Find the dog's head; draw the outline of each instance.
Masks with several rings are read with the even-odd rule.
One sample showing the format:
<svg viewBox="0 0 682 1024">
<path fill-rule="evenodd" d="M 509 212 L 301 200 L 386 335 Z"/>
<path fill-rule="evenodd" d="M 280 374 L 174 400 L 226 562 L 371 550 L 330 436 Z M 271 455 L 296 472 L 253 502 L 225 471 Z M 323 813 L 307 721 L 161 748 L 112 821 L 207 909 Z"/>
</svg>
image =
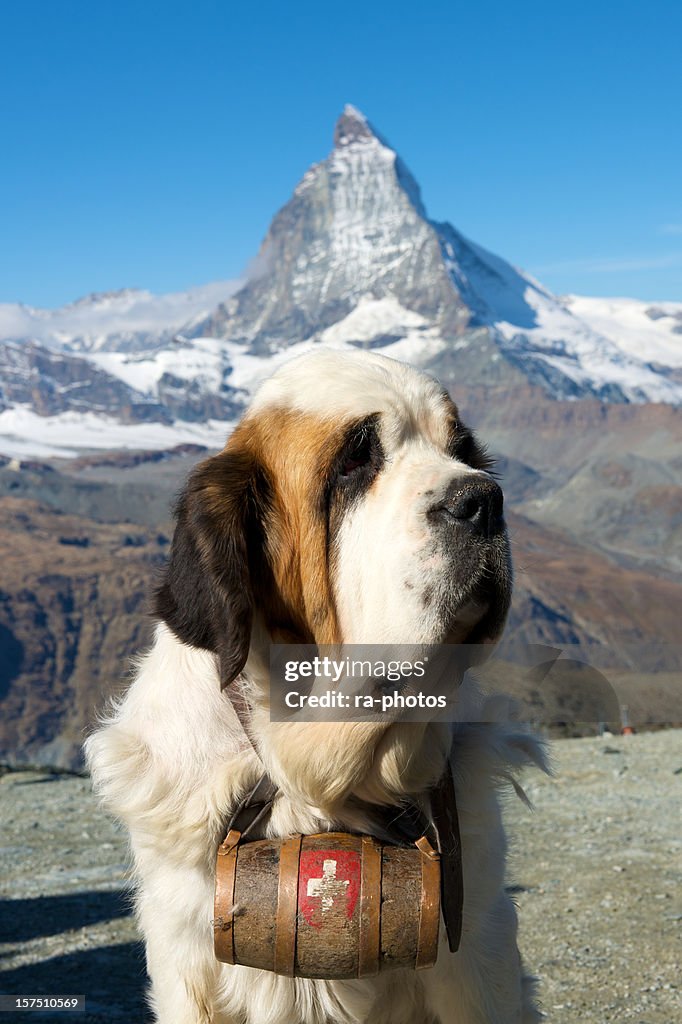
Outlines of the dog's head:
<svg viewBox="0 0 682 1024">
<path fill-rule="evenodd" d="M 287 363 L 263 385 L 224 450 L 195 469 L 178 504 L 177 523 L 167 574 L 157 594 L 156 611 L 182 641 L 218 653 L 223 686 L 229 684 L 243 668 L 253 644 L 270 642 L 333 643 L 491 643 L 501 634 L 511 593 L 511 570 L 500 488 L 488 472 L 490 464 L 483 449 L 462 422 L 449 395 L 434 379 L 406 365 L 372 353 L 321 349 Z"/>
</svg>

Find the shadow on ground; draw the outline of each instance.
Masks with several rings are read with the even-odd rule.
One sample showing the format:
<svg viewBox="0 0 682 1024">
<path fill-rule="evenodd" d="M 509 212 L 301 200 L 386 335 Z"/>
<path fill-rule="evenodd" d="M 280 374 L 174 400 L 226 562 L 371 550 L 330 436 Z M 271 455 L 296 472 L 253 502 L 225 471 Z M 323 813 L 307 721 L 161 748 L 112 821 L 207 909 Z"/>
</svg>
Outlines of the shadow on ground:
<svg viewBox="0 0 682 1024">
<path fill-rule="evenodd" d="M 22 951 L 22 944 L 49 936 L 55 953 L 43 952 L 40 961 L 3 970 L 3 962 L 10 955 L 7 950 L 0 958 L 0 993 L 15 995 L 85 995 L 85 1012 L 32 1012 L 13 1011 L 7 1019 L 16 1024 L 24 1020 L 32 1024 L 64 1018 L 83 1024 L 106 1024 L 113 1021 L 123 1020 L 136 1024 L 146 1024 L 152 1020 L 145 1006 L 146 975 L 143 943 L 133 942 L 79 949 L 59 955 L 58 940 L 62 933 L 129 916 L 130 908 L 126 894 L 119 892 L 88 891 L 75 893 L 13 900 L 0 900 L 0 942 L 7 944 L 14 954 Z M 83 946 L 88 946 L 88 933 L 84 930 Z"/>
<path fill-rule="evenodd" d="M 130 916 L 131 907 L 126 894 L 120 890 L 112 891 L 90 891 L 12 900 L 0 900 L 0 943 L 18 943 L 79 928 L 88 927 L 103 921 Z"/>
<path fill-rule="evenodd" d="M 48 995 L 85 995 L 85 1013 L 61 1011 L 57 1013 L 13 1012 L 8 1019 L 13 1024 L 18 1024 L 22 1019 L 37 1024 L 42 1021 L 64 1019 L 85 1024 L 105 1024 L 112 1021 L 124 1020 L 136 1024 L 151 1024 L 152 1018 L 145 1006 L 146 976 L 143 943 L 128 943 L 117 946 L 110 946 L 78 951 L 34 964 L 26 965 L 0 973 L 0 991 L 5 994 Z"/>
</svg>

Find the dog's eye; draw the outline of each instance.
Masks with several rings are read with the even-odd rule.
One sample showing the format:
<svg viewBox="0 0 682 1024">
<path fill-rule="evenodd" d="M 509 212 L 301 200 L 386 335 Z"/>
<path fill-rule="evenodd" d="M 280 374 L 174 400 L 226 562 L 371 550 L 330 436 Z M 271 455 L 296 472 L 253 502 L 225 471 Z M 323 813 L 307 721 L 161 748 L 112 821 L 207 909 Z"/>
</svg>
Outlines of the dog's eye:
<svg viewBox="0 0 682 1024">
<path fill-rule="evenodd" d="M 340 478 L 350 477 L 356 471 L 369 464 L 372 457 L 372 450 L 371 439 L 368 437 L 361 437 L 344 456 L 340 468 Z"/>
<path fill-rule="evenodd" d="M 447 454 L 452 458 L 465 463 L 475 469 L 480 469 L 492 474 L 496 459 L 489 455 L 486 449 L 467 428 L 457 424 L 454 429 L 447 448 Z"/>
<path fill-rule="evenodd" d="M 384 456 L 377 428 L 379 414 L 373 414 L 353 426 L 348 432 L 336 458 L 328 485 L 331 490 L 336 487 L 344 501 L 348 501 L 362 493 L 373 481 L 383 465 Z"/>
</svg>

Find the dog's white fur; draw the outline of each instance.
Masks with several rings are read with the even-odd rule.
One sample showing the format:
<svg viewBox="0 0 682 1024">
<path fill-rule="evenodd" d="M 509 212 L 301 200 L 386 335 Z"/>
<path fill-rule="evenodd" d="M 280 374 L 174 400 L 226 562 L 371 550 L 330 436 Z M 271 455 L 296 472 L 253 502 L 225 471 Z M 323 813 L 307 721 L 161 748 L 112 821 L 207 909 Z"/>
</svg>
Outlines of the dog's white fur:
<svg viewBox="0 0 682 1024">
<path fill-rule="evenodd" d="M 215 853 L 230 812 L 265 768 L 281 788 L 265 833 L 268 837 L 333 828 L 371 831 L 371 822 L 344 805 L 350 793 L 375 802 L 394 802 L 407 793 L 418 794 L 439 776 L 452 736 L 443 726 L 412 724 L 381 726 L 368 723 L 271 723 L 267 709 L 267 630 L 256 614 L 243 683 L 253 703 L 253 727 L 261 759 L 250 746 L 221 687 L 218 655 L 181 642 L 166 624 L 158 624 L 152 649 L 139 661 L 133 685 L 85 747 L 95 786 L 108 808 L 129 830 L 133 857 L 137 916 L 146 941 L 152 1004 L 160 1024 L 531 1024 L 539 1020 L 530 980 L 524 979 L 517 947 L 515 908 L 504 887 L 506 842 L 500 816 L 499 792 L 523 763 L 543 764 L 538 742 L 509 725 L 487 723 L 473 691 L 461 693 L 462 722 L 455 727 L 452 753 L 462 838 L 465 897 L 462 945 L 453 955 L 442 940 L 437 967 L 423 972 L 397 971 L 369 979 L 343 982 L 284 978 L 245 967 L 220 964 L 213 956 L 212 903 Z M 444 601 L 417 604 L 413 588 L 395 587 L 395 578 L 430 581 L 443 589 L 449 564 L 424 523 L 425 492 L 438 493 L 455 477 L 484 472 L 443 454 L 442 390 L 426 376 L 375 355 L 320 353 L 287 365 L 261 391 L 248 416 L 257 419 L 274 406 L 324 415 L 324 423 L 380 411 L 387 466 L 366 498 L 351 508 L 338 533 L 338 568 L 332 587 L 342 639 L 347 642 L 434 642 L 442 639 Z M 367 567 L 384 544 L 383 577 L 376 579 Z M 471 612 L 463 589 L 461 622 Z"/>
</svg>

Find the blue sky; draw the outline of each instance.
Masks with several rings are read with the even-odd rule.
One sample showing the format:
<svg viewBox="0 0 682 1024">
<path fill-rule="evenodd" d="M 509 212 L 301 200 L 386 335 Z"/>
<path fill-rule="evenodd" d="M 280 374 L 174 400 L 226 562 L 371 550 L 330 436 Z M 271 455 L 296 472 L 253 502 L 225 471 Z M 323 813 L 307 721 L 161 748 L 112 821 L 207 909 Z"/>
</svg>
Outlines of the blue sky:
<svg viewBox="0 0 682 1024">
<path fill-rule="evenodd" d="M 260 3 L 99 0 L 7 0 L 0 9 L 0 300 L 54 306 L 92 291 L 135 286 L 163 292 L 239 275 L 256 251 L 271 218 L 309 165 L 330 150 L 334 122 L 345 102 L 356 104 L 394 145 L 420 182 L 428 213 L 531 272 L 555 291 L 682 301 L 682 5 L 669 0 L 606 2 L 438 2 Z"/>
</svg>

